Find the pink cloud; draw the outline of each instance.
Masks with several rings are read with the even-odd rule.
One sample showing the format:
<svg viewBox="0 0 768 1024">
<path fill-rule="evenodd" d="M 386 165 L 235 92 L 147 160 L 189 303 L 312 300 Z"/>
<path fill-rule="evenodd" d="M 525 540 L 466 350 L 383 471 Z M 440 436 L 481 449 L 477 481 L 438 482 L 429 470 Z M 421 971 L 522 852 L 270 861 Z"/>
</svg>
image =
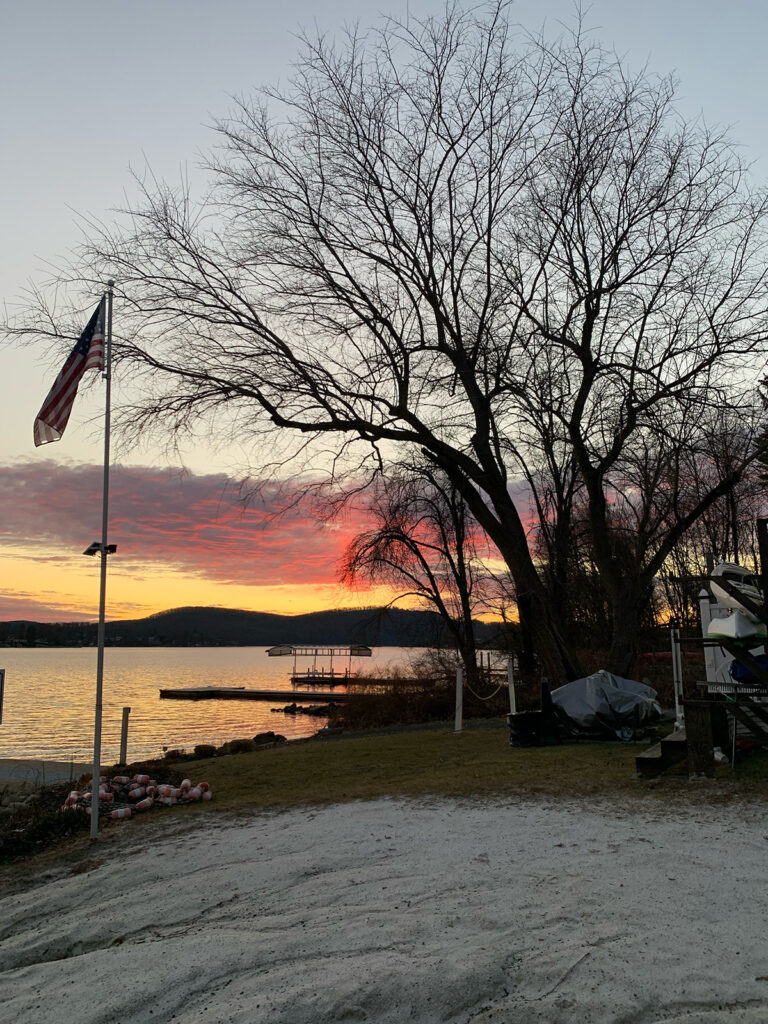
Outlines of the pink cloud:
<svg viewBox="0 0 768 1024">
<path fill-rule="evenodd" d="M 85 611 L 75 599 L 69 600 L 65 598 L 57 600 L 55 595 L 50 598 L 45 594 L 39 595 L 28 593 L 17 592 L 12 595 L 0 593 L 0 621 L 30 620 L 37 622 L 96 622 L 97 614 L 96 610 Z M 147 614 L 146 606 L 134 602 L 112 601 L 108 610 L 107 619 L 138 618 Z"/>
<path fill-rule="evenodd" d="M 93 621 L 94 616 L 85 614 L 82 610 L 66 603 L 47 602 L 32 594 L 23 594 L 9 595 L 1 594 L 0 599 L 0 621 L 28 620 L 50 622 L 56 622 Z"/>
<path fill-rule="evenodd" d="M 246 507 L 241 503 L 238 488 L 225 474 L 187 475 L 175 470 L 116 466 L 111 472 L 109 541 L 117 544 L 121 570 L 139 570 L 147 563 L 161 563 L 217 581 L 251 585 L 334 582 L 339 558 L 352 535 L 362 526 L 351 521 L 329 528 L 320 523 L 301 503 L 278 515 L 286 500 L 271 488 Z M 59 464 L 46 459 L 0 467 L 0 487 L 6 498 L 0 524 L 0 539 L 24 549 L 27 557 L 39 561 L 53 561 L 83 551 L 90 542 L 100 538 L 102 470 L 99 466 Z"/>
</svg>

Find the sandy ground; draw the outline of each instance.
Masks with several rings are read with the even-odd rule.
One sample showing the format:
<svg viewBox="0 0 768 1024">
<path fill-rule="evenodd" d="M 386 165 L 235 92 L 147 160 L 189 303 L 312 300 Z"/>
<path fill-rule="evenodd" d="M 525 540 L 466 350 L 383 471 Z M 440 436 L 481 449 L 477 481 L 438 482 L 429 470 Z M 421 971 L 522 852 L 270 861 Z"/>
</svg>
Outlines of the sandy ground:
<svg viewBox="0 0 768 1024">
<path fill-rule="evenodd" d="M 238 823 L 211 816 L 203 825 L 165 833 L 122 825 L 75 874 L 39 878 L 35 886 L 0 899 L 0 1020 L 20 1024 L 120 1022 L 320 1024 L 363 1021 L 473 1024 L 549 1022 L 752 1024 L 768 1022 L 768 832 L 759 805 L 659 812 L 659 806 L 641 803 L 619 812 L 557 803 L 408 802 L 383 800 L 253 817 Z"/>
<path fill-rule="evenodd" d="M 43 760 L 0 758 L 0 787 L 6 786 L 33 789 L 77 778 L 85 771 L 92 771 L 92 767 L 72 762 L 47 761 Z"/>
</svg>

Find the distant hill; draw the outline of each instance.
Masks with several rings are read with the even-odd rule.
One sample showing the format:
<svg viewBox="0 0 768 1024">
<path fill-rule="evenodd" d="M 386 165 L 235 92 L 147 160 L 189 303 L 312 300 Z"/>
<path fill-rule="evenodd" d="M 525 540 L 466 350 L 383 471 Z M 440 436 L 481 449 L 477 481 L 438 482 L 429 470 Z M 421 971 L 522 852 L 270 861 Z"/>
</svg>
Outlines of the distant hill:
<svg viewBox="0 0 768 1024">
<path fill-rule="evenodd" d="M 372 646 L 437 646 L 450 643 L 449 636 L 439 616 L 435 612 L 389 608 L 342 609 L 290 616 L 240 610 L 209 607 L 188 607 L 165 611 L 142 619 L 109 622 L 106 626 L 106 641 L 109 646 L 269 646 L 280 643 L 338 645 L 362 643 Z M 18 620 L 0 623 L 0 644 L 18 646 L 69 646 L 96 644 L 96 623 L 43 623 Z M 502 626 L 476 622 L 478 643 L 491 643 Z"/>
</svg>

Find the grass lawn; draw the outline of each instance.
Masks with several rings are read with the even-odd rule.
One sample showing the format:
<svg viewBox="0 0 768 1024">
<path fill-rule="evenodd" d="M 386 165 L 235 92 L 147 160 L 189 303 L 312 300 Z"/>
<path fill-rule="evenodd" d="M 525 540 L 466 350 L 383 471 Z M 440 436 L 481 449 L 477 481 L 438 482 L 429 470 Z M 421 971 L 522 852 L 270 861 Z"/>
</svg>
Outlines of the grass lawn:
<svg viewBox="0 0 768 1024">
<path fill-rule="evenodd" d="M 673 777 L 648 782 L 636 779 L 634 758 L 650 744 L 595 742 L 536 748 L 510 748 L 506 728 L 469 728 L 457 735 L 450 729 L 399 732 L 383 735 L 359 736 L 291 744 L 266 750 L 175 765 L 194 781 L 205 780 L 210 784 L 215 800 L 199 810 L 240 811 L 340 802 L 381 797 L 518 797 L 576 798 L 645 795 L 657 791 L 683 796 L 708 785 L 714 799 L 768 793 L 768 756 L 751 754 L 734 773 L 728 765 L 719 768 L 715 782 L 691 784 L 687 778 Z"/>
<path fill-rule="evenodd" d="M 125 823 L 103 822 L 98 843 L 92 845 L 86 832 L 53 840 L 53 845 L 30 857 L 9 861 L 0 872 L 0 886 L 23 887 L 51 870 L 85 870 L 129 844 L 151 842 L 151 836 L 230 816 L 385 797 L 420 799 L 432 798 L 578 800 L 586 807 L 614 808 L 624 813 L 635 807 L 656 813 L 675 813 L 682 805 L 722 804 L 734 801 L 763 801 L 768 795 L 768 752 L 751 752 L 732 770 L 730 765 L 719 765 L 715 780 L 690 780 L 685 776 L 670 776 L 648 781 L 636 779 L 634 758 L 648 746 L 641 743 L 595 742 L 536 748 L 511 748 L 503 723 L 484 723 L 455 734 L 451 728 L 426 728 L 285 744 L 271 748 L 195 761 L 170 762 L 166 768 L 197 782 L 208 781 L 214 796 L 212 802 L 149 812 Z M 158 779 L 163 779 L 163 766 L 151 769 Z"/>
</svg>

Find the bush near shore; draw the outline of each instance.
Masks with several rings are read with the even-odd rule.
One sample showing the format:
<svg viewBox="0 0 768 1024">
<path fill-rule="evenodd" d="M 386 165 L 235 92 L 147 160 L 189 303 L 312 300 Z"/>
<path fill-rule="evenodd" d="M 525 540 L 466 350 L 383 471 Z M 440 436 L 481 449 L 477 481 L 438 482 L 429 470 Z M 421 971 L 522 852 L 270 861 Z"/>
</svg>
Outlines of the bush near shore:
<svg viewBox="0 0 768 1024">
<path fill-rule="evenodd" d="M 410 675 L 395 670 L 388 672 L 386 683 L 362 673 L 351 680 L 348 688 L 352 696 L 334 708 L 330 725 L 337 728 L 354 730 L 454 720 L 456 657 L 451 651 L 428 651 L 414 661 Z M 483 667 L 474 686 L 465 678 L 463 690 L 463 716 L 465 720 L 497 718 L 509 712 L 509 697 L 506 679 L 506 660 L 498 655 L 492 672 Z M 633 678 L 645 682 L 654 688 L 663 707 L 674 707 L 671 652 L 659 649 L 638 658 Z M 540 707 L 543 679 L 539 676 L 518 676 L 514 679 L 517 710 L 532 710 Z M 702 651 L 686 650 L 683 660 L 684 689 L 689 693 L 695 692 L 695 682 L 704 676 Z M 585 676 L 606 667 L 607 653 L 599 650 L 581 650 L 579 655 Z"/>
</svg>

